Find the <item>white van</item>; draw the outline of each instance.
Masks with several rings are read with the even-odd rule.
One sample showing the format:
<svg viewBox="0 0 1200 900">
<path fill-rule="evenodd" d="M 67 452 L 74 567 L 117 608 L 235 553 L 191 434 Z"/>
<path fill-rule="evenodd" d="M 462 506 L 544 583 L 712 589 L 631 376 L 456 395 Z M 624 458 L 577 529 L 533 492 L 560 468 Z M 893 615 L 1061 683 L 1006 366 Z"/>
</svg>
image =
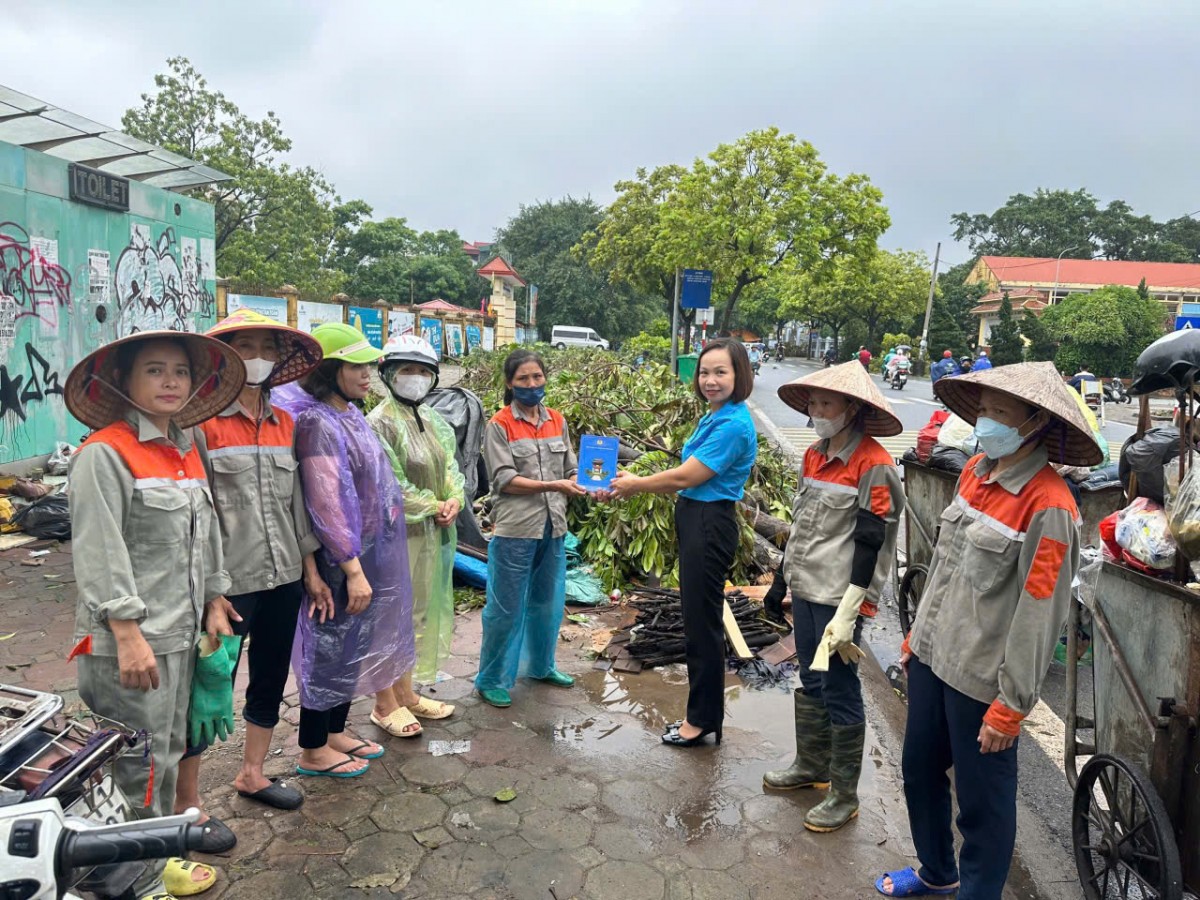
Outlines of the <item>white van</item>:
<svg viewBox="0 0 1200 900">
<path fill-rule="evenodd" d="M 585 327 L 571 326 L 554 326 L 552 330 L 551 344 L 560 350 L 569 347 L 597 347 L 608 350 L 609 342 L 598 335 L 594 330 Z"/>
</svg>

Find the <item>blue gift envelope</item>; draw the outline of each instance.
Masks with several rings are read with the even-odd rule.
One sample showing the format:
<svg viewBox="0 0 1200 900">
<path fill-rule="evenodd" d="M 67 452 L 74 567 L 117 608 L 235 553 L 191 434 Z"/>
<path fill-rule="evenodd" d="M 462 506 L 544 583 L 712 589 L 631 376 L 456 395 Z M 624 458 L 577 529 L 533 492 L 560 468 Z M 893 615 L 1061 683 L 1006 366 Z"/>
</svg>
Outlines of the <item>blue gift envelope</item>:
<svg viewBox="0 0 1200 900">
<path fill-rule="evenodd" d="M 611 487 L 618 463 L 618 439 L 614 437 L 604 437 L 586 434 L 581 436 L 578 464 L 577 483 L 590 492 L 607 490 Z"/>
</svg>

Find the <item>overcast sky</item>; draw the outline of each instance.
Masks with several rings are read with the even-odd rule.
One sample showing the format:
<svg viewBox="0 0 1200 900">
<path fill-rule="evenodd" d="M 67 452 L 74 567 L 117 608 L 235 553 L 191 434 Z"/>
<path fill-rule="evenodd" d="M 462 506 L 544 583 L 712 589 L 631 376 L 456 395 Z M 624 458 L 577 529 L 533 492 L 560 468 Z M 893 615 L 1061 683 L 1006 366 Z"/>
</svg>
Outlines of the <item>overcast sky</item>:
<svg viewBox="0 0 1200 900">
<path fill-rule="evenodd" d="M 387 2 L 289 2 L 249 0 L 181 4 L 104 0 L 0 0 L 0 83 L 115 127 L 172 55 L 187 55 L 208 80 L 253 117 L 274 109 L 294 143 L 293 160 L 322 170 L 344 198 L 364 198 L 379 216 L 403 216 L 420 229 L 455 228 L 468 240 L 486 240 L 524 204 L 571 195 L 610 202 L 613 184 L 643 166 L 688 162 L 750 130 L 773 125 L 812 142 L 833 172 L 864 172 L 883 190 L 893 221 L 884 246 L 928 251 L 951 237 L 950 214 L 993 210 L 1016 191 L 1086 187 L 1103 200 L 1125 198 L 1138 211 L 1163 219 L 1200 210 L 1200 120 L 1193 111 L 1200 82 L 1200 4 L 1190 0 L 881 0 L 678 2 L 671 0 Z M 952 264 L 966 258 L 966 248 L 950 247 L 943 254 Z"/>
</svg>

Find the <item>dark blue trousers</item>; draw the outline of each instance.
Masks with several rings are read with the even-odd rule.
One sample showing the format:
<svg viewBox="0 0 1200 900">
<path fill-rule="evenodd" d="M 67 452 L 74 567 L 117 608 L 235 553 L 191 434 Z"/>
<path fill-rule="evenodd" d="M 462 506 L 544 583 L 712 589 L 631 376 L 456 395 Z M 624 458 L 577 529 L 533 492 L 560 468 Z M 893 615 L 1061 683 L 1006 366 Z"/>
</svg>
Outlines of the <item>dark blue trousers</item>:
<svg viewBox="0 0 1200 900">
<path fill-rule="evenodd" d="M 866 721 L 857 664 L 846 665 L 837 653 L 831 654 L 828 672 L 814 672 L 808 668 L 826 628 L 835 614 L 837 607 L 793 599 L 793 628 L 802 685 L 808 696 L 824 704 L 834 725 L 845 726 L 861 724 Z M 863 620 L 860 615 L 857 619 L 854 634 L 855 643 L 860 642 Z"/>
<path fill-rule="evenodd" d="M 912 836 L 921 866 L 918 873 L 927 884 L 941 887 L 961 880 L 958 900 L 1000 900 L 1012 858 L 1016 832 L 1017 741 L 1006 752 L 981 754 L 977 740 L 988 705 L 958 692 L 941 681 L 928 666 L 913 657 L 908 666 L 908 715 L 903 754 L 903 779 Z M 952 766 L 955 774 L 955 788 L 959 809 L 957 825 L 963 840 L 960 858 L 956 867 L 951 819 L 951 797 L 948 771 Z"/>
</svg>

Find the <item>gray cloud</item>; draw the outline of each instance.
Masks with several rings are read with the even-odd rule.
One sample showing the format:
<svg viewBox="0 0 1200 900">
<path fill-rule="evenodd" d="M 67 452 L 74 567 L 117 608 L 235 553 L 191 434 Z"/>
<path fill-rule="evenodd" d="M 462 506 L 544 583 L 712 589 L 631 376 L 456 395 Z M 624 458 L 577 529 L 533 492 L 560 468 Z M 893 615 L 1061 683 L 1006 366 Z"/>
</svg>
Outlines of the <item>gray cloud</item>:
<svg viewBox="0 0 1200 900">
<path fill-rule="evenodd" d="M 1200 208 L 1200 176 L 1192 160 L 1200 129 L 1187 104 L 1200 81 L 1200 63 L 1191 44 L 1200 22 L 1200 6 L 1163 0 L 1130 4 L 1116 0 L 837 2 L 704 2 L 600 0 L 452 4 L 224 2 L 190 5 L 107 2 L 28 3 L 0 0 L 0 18 L 10 33 L 0 65 L 0 82 L 115 126 L 171 55 L 187 55 L 216 87 L 254 116 L 274 109 L 295 142 L 294 161 L 320 167 L 345 197 L 363 197 L 382 215 L 401 215 L 420 228 L 456 227 L 467 239 L 486 239 L 525 203 L 571 194 L 609 201 L 612 184 L 642 166 L 689 161 L 753 128 L 775 125 L 813 142 L 834 172 L 864 171 L 882 188 L 894 222 L 884 245 L 927 250 L 949 238 L 951 212 L 992 210 L 1010 194 L 1039 187 L 1087 187 L 1103 199 L 1124 198 L 1138 210 L 1164 219 Z M 951 262 L 967 251 L 951 247 Z"/>
</svg>

